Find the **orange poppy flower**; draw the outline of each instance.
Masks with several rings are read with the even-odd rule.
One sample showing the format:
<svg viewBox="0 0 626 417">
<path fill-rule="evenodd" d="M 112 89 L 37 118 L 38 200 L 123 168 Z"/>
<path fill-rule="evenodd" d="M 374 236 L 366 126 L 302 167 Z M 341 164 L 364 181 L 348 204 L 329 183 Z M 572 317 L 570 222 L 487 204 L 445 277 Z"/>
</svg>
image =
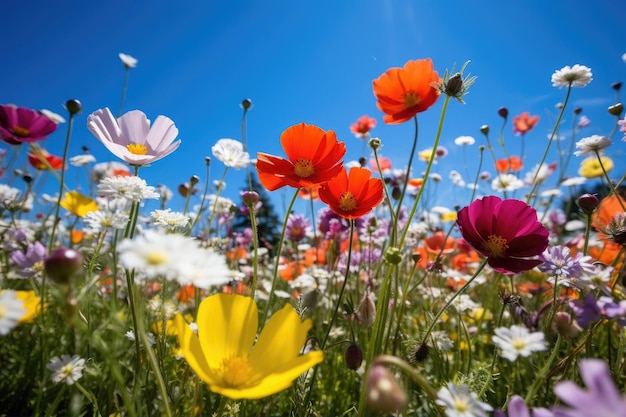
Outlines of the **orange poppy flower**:
<svg viewBox="0 0 626 417">
<path fill-rule="evenodd" d="M 281 265 L 278 272 L 281 277 L 282 278 L 287 281 L 292 281 L 299 276 L 306 270 L 307 266 L 301 261 L 291 261 L 284 265 Z"/>
<path fill-rule="evenodd" d="M 371 178 L 371 171 L 365 168 L 353 167 L 348 174 L 346 170 L 342 169 L 336 177 L 320 187 L 319 194 L 322 201 L 329 205 L 330 209 L 338 215 L 347 219 L 357 219 L 368 213 L 375 207 L 383 201 L 383 182 L 378 178 Z"/>
<path fill-rule="evenodd" d="M 516 156 L 511 156 L 508 158 L 498 159 L 496 162 L 496 170 L 501 173 L 516 172 L 521 170 L 523 166 L 522 160 Z"/>
<path fill-rule="evenodd" d="M 439 254 L 440 252 L 443 254 L 448 254 L 454 251 L 455 247 L 455 239 L 449 236 L 446 239 L 446 234 L 442 231 L 437 231 L 432 235 L 424 239 L 425 248 L 427 252 L 435 254 Z"/>
<path fill-rule="evenodd" d="M 369 137 L 369 133 L 371 129 L 373 129 L 376 125 L 376 119 L 365 115 L 358 118 L 355 124 L 351 124 L 350 129 L 352 133 L 354 133 L 357 138 L 365 139 Z"/>
<path fill-rule="evenodd" d="M 622 204 L 626 205 L 626 201 L 617 195 L 613 194 L 604 198 L 603 198 L 593 215 L 593 225 L 598 231 L 603 232 L 610 223 L 618 212 L 623 212 Z"/>
<path fill-rule="evenodd" d="M 521 114 L 513 117 L 513 129 L 514 133 L 519 134 L 524 134 L 534 128 L 534 126 L 539 122 L 539 116 L 536 115 L 531 117 L 529 112 L 524 112 Z"/>
<path fill-rule="evenodd" d="M 409 61 L 401 68 L 392 68 L 388 70 L 373 82 L 373 92 L 377 99 L 377 107 L 386 115 L 382 118 L 386 124 L 398 124 L 408 121 L 418 113 L 426 110 L 434 104 L 441 93 L 434 85 L 440 83 L 439 75 L 434 69 L 431 58 L 421 60 Z"/>
<path fill-rule="evenodd" d="M 260 152 L 257 155 L 257 162 L 256 166 L 260 181 L 268 190 L 273 191 L 284 186 L 290 186 L 296 188 L 310 188 L 328 181 L 337 175 L 343 168 L 343 158 L 346 152 L 346 147 L 344 143 L 338 141 L 334 131 L 325 131 L 316 126 L 302 123 L 288 128 L 281 134 L 281 144 L 288 158 L 286 159 Z"/>
<path fill-rule="evenodd" d="M 28 152 L 28 160 L 30 165 L 35 168 L 39 170 L 48 170 L 50 166 L 54 170 L 61 170 L 63 166 L 63 158 L 50 154 L 46 151 L 44 149 L 40 149 L 39 152 Z M 44 157 L 47 162 L 47 165 L 44 161 Z"/>
<path fill-rule="evenodd" d="M 73 244 L 77 244 L 81 242 L 85 236 L 85 233 L 81 230 L 74 229 L 71 231 L 71 235 L 70 237 L 71 241 Z"/>
</svg>

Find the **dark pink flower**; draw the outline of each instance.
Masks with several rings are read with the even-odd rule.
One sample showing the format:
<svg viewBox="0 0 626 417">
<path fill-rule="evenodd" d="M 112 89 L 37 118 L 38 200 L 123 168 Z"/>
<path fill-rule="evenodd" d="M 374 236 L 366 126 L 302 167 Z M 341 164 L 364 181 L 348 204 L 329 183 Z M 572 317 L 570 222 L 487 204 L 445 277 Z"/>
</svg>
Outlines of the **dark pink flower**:
<svg viewBox="0 0 626 417">
<path fill-rule="evenodd" d="M 497 271 L 507 274 L 517 273 L 529 270 L 543 262 L 533 257 L 539 255 L 547 248 L 549 233 L 545 226 L 538 221 L 535 209 L 520 200 L 511 199 L 503 200 L 495 196 L 487 196 L 474 202 L 458 212 L 457 222 L 464 239 L 475 249 L 487 257 L 489 265 Z"/>
<path fill-rule="evenodd" d="M 5 142 L 12 145 L 18 145 L 25 142 L 34 142 L 42 140 L 49 134 L 55 131 L 57 127 L 56 123 L 46 116 L 34 110 L 22 107 L 17 107 L 10 105 L 0 105 L 0 138 Z"/>
</svg>

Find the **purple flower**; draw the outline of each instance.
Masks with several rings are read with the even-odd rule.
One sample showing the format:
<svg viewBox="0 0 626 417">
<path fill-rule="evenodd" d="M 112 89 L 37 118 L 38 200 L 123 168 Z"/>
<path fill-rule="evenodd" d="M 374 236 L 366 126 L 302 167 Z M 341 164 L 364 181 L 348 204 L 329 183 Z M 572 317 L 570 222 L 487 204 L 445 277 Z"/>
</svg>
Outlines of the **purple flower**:
<svg viewBox="0 0 626 417">
<path fill-rule="evenodd" d="M 626 397 L 619 392 L 611 376 L 609 368 L 605 361 L 597 359 L 581 359 L 580 364 L 580 371 L 581 377 L 587 388 L 586 390 L 578 386 L 573 381 L 566 381 L 556 384 L 554 391 L 561 401 L 570 407 L 553 407 L 554 417 L 622 417 L 626 415 Z"/>
<path fill-rule="evenodd" d="M 11 252 L 10 257 L 11 261 L 19 267 L 18 274 L 25 278 L 31 278 L 43 270 L 43 262 L 46 255 L 46 249 L 44 245 L 37 241 L 35 243 L 29 244 L 25 252 L 18 250 Z"/>
<path fill-rule="evenodd" d="M 592 274 L 595 270 L 592 256 L 583 256 L 580 252 L 572 257 L 570 254 L 570 248 L 566 246 L 556 246 L 554 247 L 549 247 L 538 257 L 543 263 L 538 265 L 538 269 L 559 279 L 558 283 L 568 286 L 583 287 L 582 283 L 577 282 L 585 273 Z M 560 281 L 562 279 L 567 281 Z"/>
<path fill-rule="evenodd" d="M 534 417 L 553 417 L 554 415 L 550 410 L 543 408 L 536 408 L 532 409 L 532 415 L 523 399 L 517 395 L 513 395 L 509 401 L 507 409 L 507 413 L 505 413 L 500 410 L 496 410 L 493 417 L 531 417 L 531 415 Z"/>
<path fill-rule="evenodd" d="M 294 242 L 299 242 L 306 238 L 311 231 L 311 223 L 304 215 L 300 214 L 290 214 L 287 223 L 285 233 L 286 238 Z"/>
<path fill-rule="evenodd" d="M 585 328 L 591 323 L 601 318 L 602 311 L 597 302 L 593 293 L 589 292 L 583 300 L 570 300 L 570 307 L 576 315 L 578 324 L 582 327 Z"/>
<path fill-rule="evenodd" d="M 22 143 L 35 142 L 45 139 L 47 135 L 55 131 L 57 127 L 56 123 L 47 117 L 34 110 L 22 107 L 17 107 L 9 105 L 0 105 L 0 138 L 7 143 L 13 145 L 19 145 Z"/>
</svg>

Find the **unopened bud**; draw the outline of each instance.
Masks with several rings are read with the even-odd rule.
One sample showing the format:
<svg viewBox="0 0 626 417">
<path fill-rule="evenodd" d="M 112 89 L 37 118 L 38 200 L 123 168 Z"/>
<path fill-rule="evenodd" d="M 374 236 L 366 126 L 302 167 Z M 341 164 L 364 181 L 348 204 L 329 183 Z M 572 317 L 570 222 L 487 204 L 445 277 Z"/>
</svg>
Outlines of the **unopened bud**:
<svg viewBox="0 0 626 417">
<path fill-rule="evenodd" d="M 247 111 L 248 110 L 251 108 L 252 104 L 252 103 L 251 99 L 247 98 L 243 100 L 241 104 L 242 108 Z"/>
<path fill-rule="evenodd" d="M 376 314 L 376 307 L 371 295 L 368 290 L 361 300 L 356 312 L 359 322 L 369 328 L 373 326 L 375 320 Z"/>
<path fill-rule="evenodd" d="M 425 343 L 427 342 L 423 342 L 416 345 L 409 354 L 408 360 L 412 363 L 419 363 L 424 361 L 427 357 L 430 351 L 430 347 Z"/>
<path fill-rule="evenodd" d="M 244 191 L 241 195 L 244 205 L 250 208 L 252 208 L 258 203 L 259 199 L 259 195 L 257 192 L 253 191 Z"/>
<path fill-rule="evenodd" d="M 351 343 L 346 350 L 344 354 L 344 359 L 347 367 L 352 370 L 357 370 L 361 365 L 363 361 L 363 353 L 361 348 L 355 343 Z"/>
<path fill-rule="evenodd" d="M 208 167 L 209 166 L 211 162 L 211 158 L 210 156 L 206 156 L 205 159 L 205 163 Z"/>
<path fill-rule="evenodd" d="M 369 145 L 372 149 L 376 150 L 376 149 L 380 148 L 381 144 L 381 140 L 378 138 L 371 138 L 369 141 Z"/>
<path fill-rule="evenodd" d="M 44 268 L 48 277 L 58 284 L 68 284 L 72 278 L 82 270 L 83 264 L 83 258 L 80 252 L 73 249 L 61 247 L 54 250 L 44 259 Z"/>
<path fill-rule="evenodd" d="M 618 91 L 620 90 L 622 86 L 622 82 L 615 82 L 611 84 L 611 86 L 614 90 Z"/>
<path fill-rule="evenodd" d="M 571 339 L 576 337 L 582 330 L 581 328 L 575 320 L 573 320 L 570 314 L 566 312 L 559 311 L 555 314 L 553 324 L 553 329 L 557 331 L 560 335 L 567 339 Z"/>
<path fill-rule="evenodd" d="M 365 167 L 367 162 L 366 158 L 364 157 L 360 157 L 358 161 L 360 166 L 361 167 Z"/>
<path fill-rule="evenodd" d="M 196 175 L 194 175 L 190 177 L 190 182 L 191 186 L 197 185 L 200 180 L 200 178 Z"/>
<path fill-rule="evenodd" d="M 446 85 L 445 91 L 448 96 L 454 97 L 458 97 L 463 90 L 463 79 L 461 73 L 457 73 L 450 77 Z"/>
<path fill-rule="evenodd" d="M 578 107 L 573 110 L 573 111 L 575 115 L 577 115 L 581 114 L 583 109 L 580 107 Z"/>
<path fill-rule="evenodd" d="M 398 185 L 392 187 L 391 197 L 395 200 L 399 200 L 401 196 L 402 192 L 402 191 Z"/>
<path fill-rule="evenodd" d="M 498 113 L 502 118 L 506 119 L 508 117 L 508 113 L 509 113 L 507 108 L 505 107 L 500 107 L 498 111 Z"/>
<path fill-rule="evenodd" d="M 79 100 L 73 99 L 71 99 L 66 102 L 65 106 L 69 113 L 73 115 L 80 113 L 82 110 L 82 106 Z"/>
<path fill-rule="evenodd" d="M 407 402 L 407 397 L 403 390 L 398 385 L 394 378 L 385 366 L 381 364 L 374 363 L 368 371 L 366 379 L 366 387 L 367 403 L 370 408 L 382 414 L 390 414 L 405 406 Z"/>
<path fill-rule="evenodd" d="M 616 116 L 620 116 L 622 112 L 624 107 L 622 103 L 617 103 L 613 105 L 608 107 L 608 111 L 611 115 Z"/>
<path fill-rule="evenodd" d="M 486 135 L 488 134 L 490 129 L 488 125 L 482 125 L 480 128 L 480 132 Z"/>
<path fill-rule="evenodd" d="M 33 177 L 32 176 L 28 174 L 24 174 L 22 177 L 23 181 L 28 184 L 29 184 L 33 181 Z"/>
<path fill-rule="evenodd" d="M 386 261 L 387 262 L 391 264 L 395 265 L 399 264 L 402 260 L 402 254 L 400 249 L 395 247 L 388 247 L 385 252 L 384 257 Z"/>
<path fill-rule="evenodd" d="M 577 200 L 578 205 L 585 214 L 590 215 L 595 211 L 595 209 L 599 206 L 600 202 L 598 198 L 595 194 L 591 194 L 587 193 L 580 196 Z"/>
</svg>

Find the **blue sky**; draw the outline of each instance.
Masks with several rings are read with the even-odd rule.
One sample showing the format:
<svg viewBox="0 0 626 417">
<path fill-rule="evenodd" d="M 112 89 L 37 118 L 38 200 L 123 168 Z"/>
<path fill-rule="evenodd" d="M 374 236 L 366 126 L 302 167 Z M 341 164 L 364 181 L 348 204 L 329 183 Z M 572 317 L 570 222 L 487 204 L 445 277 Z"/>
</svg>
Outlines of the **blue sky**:
<svg viewBox="0 0 626 417">
<path fill-rule="evenodd" d="M 539 160 L 556 115 L 555 104 L 563 100 L 566 92 L 550 86 L 551 73 L 567 65 L 582 64 L 591 68 L 595 79 L 585 89 L 574 89 L 564 123 L 569 129 L 573 107 L 581 107 L 592 123 L 579 137 L 609 133 L 614 120 L 607 115 L 607 107 L 615 102 L 611 83 L 626 80 L 626 63 L 621 59 L 626 50 L 625 4 L 622 0 L 590 1 L 410 1 L 406 0 L 182 2 L 113 0 L 104 3 L 87 1 L 31 2 L 10 0 L 3 3 L 4 58 L 0 70 L 0 102 L 38 109 L 46 108 L 64 115 L 63 103 L 71 97 L 81 100 L 84 111 L 77 117 L 69 154 L 79 154 L 81 146 L 88 146 L 99 162 L 116 159 L 84 127 L 88 114 L 102 107 L 118 108 L 125 71 L 117 55 L 122 51 L 140 60 L 137 67 L 131 71 L 125 110 L 140 109 L 153 121 L 160 113 L 173 119 L 179 129 L 182 145 L 175 153 L 139 172 L 152 185 L 163 183 L 174 189 L 194 174 L 204 179 L 204 156 L 211 156 L 211 146 L 221 137 L 240 139 L 241 100 L 250 97 L 254 105 L 248 116 L 248 150 L 284 155 L 279 143 L 280 132 L 291 125 L 304 122 L 335 130 L 348 147 L 347 161 L 361 156 L 363 144 L 350 133 L 348 126 L 364 113 L 377 118 L 378 124 L 372 133 L 383 140 L 382 154 L 391 158 L 397 168 L 405 167 L 414 124 L 385 125 L 375 103 L 370 83 L 388 68 L 403 65 L 407 60 L 431 57 L 439 74 L 470 59 L 469 72 L 479 77 L 463 104 L 451 102 L 440 142 L 451 152 L 434 169 L 445 178 L 429 204 L 468 205 L 469 192 L 453 189 L 446 177 L 451 168 L 464 172 L 462 151 L 452 143 L 458 135 L 475 136 L 477 144 L 466 150 L 470 175 L 476 173 L 477 147 L 485 142 L 478 129 L 485 123 L 497 132 L 503 120 L 496 114 L 499 106 L 507 106 L 511 116 L 527 111 L 542 117 L 536 128 L 526 136 L 527 168 Z M 432 146 L 443 99 L 420 117 L 419 150 Z M 625 171 L 625 144 L 618 133 L 608 153 L 615 160 L 614 177 Z M 61 154 L 67 125 L 62 125 L 43 145 L 52 153 Z M 234 198 L 244 183 L 244 172 L 229 171 L 225 195 Z M 518 154 L 520 147 L 509 123 L 504 133 L 509 153 Z M 293 194 L 288 190 L 273 193 L 277 208 Z M 220 178 L 224 167 L 214 160 L 210 180 Z M 581 158 L 573 158 L 570 170 L 574 176 Z M 416 161 L 413 168 L 419 173 L 426 165 Z M 554 145 L 548 162 L 556 161 Z"/>
</svg>

